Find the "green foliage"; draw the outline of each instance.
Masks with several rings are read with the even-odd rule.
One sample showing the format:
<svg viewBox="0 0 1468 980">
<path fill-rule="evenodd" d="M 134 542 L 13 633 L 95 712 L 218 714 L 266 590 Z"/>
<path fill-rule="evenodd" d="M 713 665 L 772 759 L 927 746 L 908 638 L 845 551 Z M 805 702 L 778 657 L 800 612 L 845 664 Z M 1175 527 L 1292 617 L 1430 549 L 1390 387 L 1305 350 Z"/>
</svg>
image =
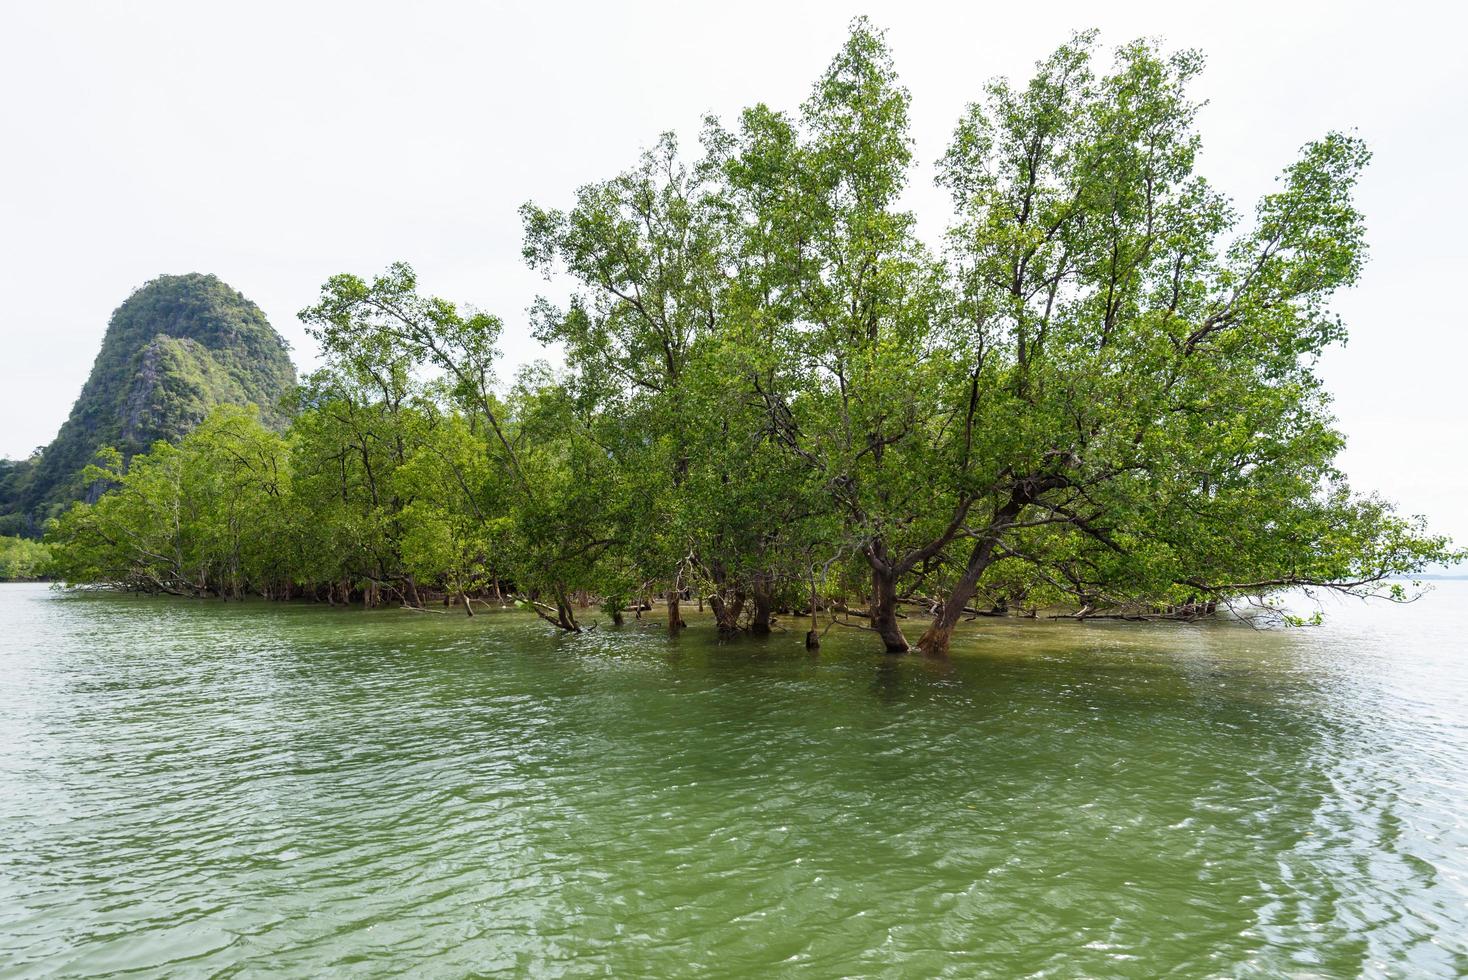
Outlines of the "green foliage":
<svg viewBox="0 0 1468 980">
<path fill-rule="evenodd" d="M 499 319 L 420 292 L 412 268 L 400 263 L 374 279 L 335 275 L 302 317 L 323 349 L 322 368 L 301 382 L 284 438 L 247 412 L 220 408 L 175 447 L 163 441 L 122 471 L 133 430 L 119 428 L 119 454 L 83 479 L 116 488 L 54 523 L 55 564 L 68 579 L 193 594 L 263 594 L 409 603 L 509 594 L 564 631 L 581 629 L 576 610 L 595 595 L 609 614 L 661 591 L 672 601 L 696 589 L 725 631 L 770 629 L 775 612 L 852 609 L 892 652 L 907 649 L 899 605 L 933 614 L 919 646 L 938 653 L 956 622 L 979 611 L 1191 617 L 1295 587 L 1323 587 L 1405 601 L 1411 594 L 1391 581 L 1464 554 L 1376 497 L 1353 493 L 1334 464 L 1342 446 L 1316 366 L 1321 351 L 1345 338 L 1330 298 L 1357 279 L 1365 257 L 1364 223 L 1351 194 L 1369 155 L 1358 138 L 1333 132 L 1307 144 L 1247 220 L 1198 173 L 1197 105 L 1187 95 L 1202 58 L 1132 42 L 1100 65 L 1093 33 L 1071 37 L 1022 86 L 996 79 L 961 117 L 939 171 L 954 205 L 943 242 L 925 243 L 901 203 L 913 160 L 909 106 L 881 34 L 861 19 L 797 113 L 755 105 L 730 126 L 708 119 L 696 161 L 666 135 L 627 172 L 580 189 L 569 209 L 523 207 L 526 261 L 572 289 L 560 304 L 542 298 L 532 312 L 537 337 L 565 349 L 567 370 L 530 367 L 503 393 L 495 377 Z M 178 429 L 242 376 L 191 338 L 162 337 L 138 348 L 149 384 L 141 416 Z M 0 472 L 0 486 L 32 486 L 51 453 Z"/>
<path fill-rule="evenodd" d="M 222 405 L 176 445 L 160 441 L 123 470 L 121 454 L 114 450 L 102 452 L 103 464 L 89 467 L 85 478 L 114 484 L 95 504 L 77 503 L 48 529 L 48 540 L 55 543 L 53 574 L 68 582 L 109 582 L 123 587 L 185 595 L 243 596 L 248 591 L 268 591 L 282 579 L 281 506 L 290 478 L 285 439 L 260 424 L 256 410 Z"/>
<path fill-rule="evenodd" d="M 17 537 L 0 536 L 0 582 L 17 582 L 41 580 L 50 574 L 50 549 L 42 543 Z"/>
</svg>

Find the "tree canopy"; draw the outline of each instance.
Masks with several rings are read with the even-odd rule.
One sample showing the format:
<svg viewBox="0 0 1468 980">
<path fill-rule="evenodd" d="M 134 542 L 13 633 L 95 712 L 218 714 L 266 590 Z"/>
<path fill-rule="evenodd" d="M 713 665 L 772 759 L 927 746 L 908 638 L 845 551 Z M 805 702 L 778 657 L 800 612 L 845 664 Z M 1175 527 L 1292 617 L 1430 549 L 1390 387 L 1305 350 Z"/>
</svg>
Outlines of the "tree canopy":
<svg viewBox="0 0 1468 980">
<path fill-rule="evenodd" d="M 371 280 L 336 275 L 302 316 L 323 348 L 323 367 L 300 384 L 290 431 L 279 437 L 242 410 L 221 409 L 184 441 L 92 475 L 117 489 L 64 515 L 50 534 L 65 576 L 167 591 L 400 600 L 412 606 L 440 593 L 472 611 L 475 596 L 513 595 L 563 631 L 583 628 L 577 610 L 593 597 L 612 616 L 664 595 L 671 629 L 682 625 L 679 601 L 707 600 L 720 630 L 766 632 L 779 611 L 820 617 L 838 609 L 895 653 L 909 649 L 903 609 L 927 616 L 917 646 L 941 654 L 960 620 L 987 612 L 1190 617 L 1301 585 L 1401 598 L 1392 580 L 1463 556 L 1422 523 L 1350 488 L 1335 462 L 1342 445 L 1318 371 L 1320 353 L 1346 336 L 1330 298 L 1357 280 L 1366 256 L 1364 223 L 1351 195 L 1370 154 L 1358 137 L 1330 132 L 1305 143 L 1271 192 L 1244 213 L 1198 174 L 1197 104 L 1187 94 L 1203 58 L 1136 41 L 1103 55 L 1093 32 L 1073 35 L 1022 84 L 993 80 L 959 119 L 937 172 L 953 203 L 945 236 L 927 243 L 901 202 L 915 162 L 908 106 L 882 33 L 860 19 L 803 104 L 791 112 L 757 104 L 730 122 L 708 119 L 692 158 L 667 134 L 625 172 L 581 188 L 564 208 L 524 205 L 525 260 L 571 290 L 532 309 L 535 336 L 565 350 L 565 369 L 533 365 L 506 386 L 495 376 L 500 319 L 423 293 L 405 263 Z"/>
</svg>

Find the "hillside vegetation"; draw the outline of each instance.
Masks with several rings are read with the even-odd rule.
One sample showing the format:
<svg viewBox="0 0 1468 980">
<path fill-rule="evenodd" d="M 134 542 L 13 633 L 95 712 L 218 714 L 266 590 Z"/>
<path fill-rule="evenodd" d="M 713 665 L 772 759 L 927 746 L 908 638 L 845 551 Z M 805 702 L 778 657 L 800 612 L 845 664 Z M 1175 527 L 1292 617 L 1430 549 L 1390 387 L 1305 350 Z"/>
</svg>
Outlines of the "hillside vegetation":
<svg viewBox="0 0 1468 980">
<path fill-rule="evenodd" d="M 46 521 L 75 500 L 96 496 L 97 489 L 83 482 L 82 472 L 105 446 L 118 449 L 125 461 L 160 441 L 177 442 L 219 404 L 258 404 L 264 424 L 281 427 L 280 402 L 294 384 L 295 372 L 284 342 L 255 304 L 213 275 L 195 274 L 157 277 L 136 291 L 114 312 L 91 373 L 54 442 L 27 461 L 0 461 L 0 533 L 35 535 Z"/>
</svg>

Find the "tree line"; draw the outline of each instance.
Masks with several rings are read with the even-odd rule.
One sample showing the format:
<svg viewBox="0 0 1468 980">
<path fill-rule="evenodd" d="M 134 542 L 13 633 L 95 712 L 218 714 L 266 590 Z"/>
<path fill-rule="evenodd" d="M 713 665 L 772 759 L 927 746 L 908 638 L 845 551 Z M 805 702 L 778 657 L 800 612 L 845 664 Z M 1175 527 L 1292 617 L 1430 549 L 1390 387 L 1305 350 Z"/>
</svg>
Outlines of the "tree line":
<svg viewBox="0 0 1468 980">
<path fill-rule="evenodd" d="M 41 580 L 46 574 L 50 561 L 50 548 L 39 542 L 17 537 L 0 535 L 0 582 L 20 582 Z"/>
<path fill-rule="evenodd" d="M 991 81 L 960 119 L 937 173 L 953 204 L 942 241 L 924 242 L 901 199 L 914 166 L 908 104 L 882 34 L 861 19 L 797 111 L 754 105 L 732 122 L 706 119 L 695 154 L 666 135 L 628 171 L 579 189 L 567 208 L 522 207 L 526 262 L 570 291 L 531 308 L 534 336 L 565 351 L 564 369 L 532 364 L 505 386 L 495 374 L 500 319 L 420 292 L 412 268 L 399 263 L 373 279 L 336 275 L 302 316 L 324 356 L 291 397 L 289 429 L 275 433 L 247 409 L 219 408 L 188 437 L 130 460 L 102 459 L 86 475 L 113 488 L 60 517 L 48 534 L 62 578 L 189 595 L 297 597 L 410 605 L 511 596 L 563 631 L 581 630 L 588 596 L 613 620 L 659 596 L 674 630 L 688 601 L 709 605 L 719 630 L 768 632 L 775 614 L 810 616 L 812 642 L 836 610 L 896 653 L 910 646 L 900 620 L 921 614 L 920 649 L 942 653 L 957 623 L 977 615 L 1064 609 L 1069 616 L 1198 616 L 1228 603 L 1302 585 L 1398 596 L 1387 580 L 1461 557 L 1446 540 L 1376 497 L 1353 493 L 1333 463 L 1342 445 L 1316 366 L 1320 353 L 1346 334 L 1328 299 L 1357 280 L 1367 249 L 1352 190 L 1370 154 L 1358 138 L 1334 132 L 1307 144 L 1247 217 L 1195 171 L 1197 105 L 1186 93 L 1203 59 L 1136 41 L 1103 58 L 1094 33 L 1077 34 L 1038 64 L 1027 84 Z"/>
</svg>

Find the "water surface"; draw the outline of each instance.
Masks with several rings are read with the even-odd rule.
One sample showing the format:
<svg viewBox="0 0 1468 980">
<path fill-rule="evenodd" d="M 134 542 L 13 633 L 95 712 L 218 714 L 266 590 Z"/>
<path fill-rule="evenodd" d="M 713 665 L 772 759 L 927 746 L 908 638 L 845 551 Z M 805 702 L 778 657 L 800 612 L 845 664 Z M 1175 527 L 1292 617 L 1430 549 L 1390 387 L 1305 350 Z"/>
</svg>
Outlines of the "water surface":
<svg viewBox="0 0 1468 980">
<path fill-rule="evenodd" d="M 0 586 L 0 976 L 283 974 L 552 975 L 1453 976 L 1468 970 L 1468 584 L 1453 581 L 1410 608 L 1329 604 L 1323 629 L 1261 632 L 1234 625 L 983 623 L 960 636 L 947 663 L 873 655 L 867 635 L 834 631 L 814 658 L 791 633 L 720 645 L 702 623 L 675 640 L 637 624 L 564 639 L 519 612 L 475 617 L 52 593 L 42 586 Z"/>
</svg>

